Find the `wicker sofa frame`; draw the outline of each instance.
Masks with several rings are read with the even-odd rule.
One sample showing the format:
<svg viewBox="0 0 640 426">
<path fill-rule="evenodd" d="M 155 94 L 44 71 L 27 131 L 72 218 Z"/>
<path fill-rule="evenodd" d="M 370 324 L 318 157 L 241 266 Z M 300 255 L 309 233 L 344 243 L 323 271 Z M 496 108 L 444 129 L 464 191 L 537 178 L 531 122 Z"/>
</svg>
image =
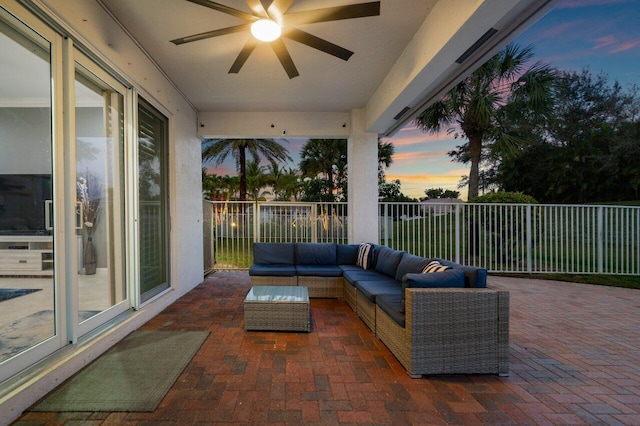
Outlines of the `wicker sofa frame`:
<svg viewBox="0 0 640 426">
<path fill-rule="evenodd" d="M 509 292 L 485 288 L 405 288 L 404 327 L 343 277 L 281 276 L 261 276 L 251 275 L 251 285 L 295 285 L 308 287 L 309 297 L 342 298 L 372 331 L 389 349 L 412 377 L 441 374 L 487 374 L 508 375 L 509 365 Z M 466 270 L 465 274 L 476 268 L 466 267 L 447 262 L 457 268 Z"/>
</svg>

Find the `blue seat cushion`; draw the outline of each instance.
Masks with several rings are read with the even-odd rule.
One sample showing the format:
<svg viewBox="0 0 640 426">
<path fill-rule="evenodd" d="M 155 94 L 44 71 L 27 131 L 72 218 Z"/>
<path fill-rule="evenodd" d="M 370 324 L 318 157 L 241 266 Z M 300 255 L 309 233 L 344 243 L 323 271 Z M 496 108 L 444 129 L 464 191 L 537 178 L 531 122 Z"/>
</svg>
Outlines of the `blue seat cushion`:
<svg viewBox="0 0 640 426">
<path fill-rule="evenodd" d="M 402 291 L 402 288 L 400 284 L 394 280 L 387 280 L 383 281 L 356 281 L 356 287 L 362 295 L 372 302 L 376 303 L 376 296 L 383 294 L 396 294 L 400 295 Z"/>
<path fill-rule="evenodd" d="M 306 276 L 329 277 L 341 277 L 343 273 L 342 269 L 337 266 L 333 265 L 296 265 L 296 271 L 299 276 Z"/>
<path fill-rule="evenodd" d="M 400 282 L 401 282 L 404 275 L 408 273 L 421 273 L 428 263 L 428 259 L 411 254 L 405 253 L 397 267 L 396 272 L 395 279 Z"/>
<path fill-rule="evenodd" d="M 253 244 L 254 264 L 269 265 L 294 265 L 295 259 L 295 248 L 294 243 L 261 243 L 257 242 Z"/>
<path fill-rule="evenodd" d="M 291 265 L 278 265 L 274 264 L 268 265 L 255 264 L 250 267 L 249 272 L 249 276 L 285 276 L 287 277 L 296 276 L 296 270 L 295 266 Z"/>
<path fill-rule="evenodd" d="M 395 278 L 397 268 L 405 252 L 396 250 L 383 246 L 376 246 L 375 251 L 376 251 L 375 258 L 375 271 L 382 273 L 391 278 Z"/>
<path fill-rule="evenodd" d="M 296 265 L 336 265 L 336 243 L 296 243 Z"/>
<path fill-rule="evenodd" d="M 364 270 L 360 267 L 355 265 L 346 264 L 339 264 L 338 267 L 343 271 L 362 271 Z"/>
<path fill-rule="evenodd" d="M 442 265 L 453 267 L 451 268 L 462 270 L 464 274 L 465 278 L 465 288 L 486 288 L 487 276 L 488 274 L 486 269 L 472 266 L 462 265 L 455 262 L 444 259 L 435 258 L 429 260 L 435 260 L 439 261 Z"/>
<path fill-rule="evenodd" d="M 354 285 L 356 281 L 363 280 L 371 281 L 382 280 L 388 280 L 390 277 L 378 273 L 372 270 L 367 270 L 359 269 L 361 270 L 353 271 L 348 270 L 343 272 L 343 277 L 350 283 Z"/>
<path fill-rule="evenodd" d="M 388 315 L 399 325 L 404 328 L 406 323 L 405 318 L 403 298 L 401 294 L 381 294 L 376 297 L 376 305 L 381 309 Z"/>
<path fill-rule="evenodd" d="M 403 277 L 402 284 L 402 312 L 404 312 L 404 288 L 464 288 L 465 283 L 463 270 L 453 268 L 445 271 L 430 273 L 407 274 Z"/>
<path fill-rule="evenodd" d="M 356 265 L 358 254 L 359 244 L 337 244 L 336 249 L 337 265 Z"/>
</svg>

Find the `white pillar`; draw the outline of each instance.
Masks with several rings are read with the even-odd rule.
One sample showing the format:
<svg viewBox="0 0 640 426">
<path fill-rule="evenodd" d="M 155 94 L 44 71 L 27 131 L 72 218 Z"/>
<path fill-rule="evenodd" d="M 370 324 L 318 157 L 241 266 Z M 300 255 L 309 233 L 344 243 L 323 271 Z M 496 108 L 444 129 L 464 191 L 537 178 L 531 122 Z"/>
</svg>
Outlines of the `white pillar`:
<svg viewBox="0 0 640 426">
<path fill-rule="evenodd" d="M 377 156 L 378 133 L 366 132 L 364 121 L 365 115 L 363 110 L 358 109 L 351 112 L 351 131 L 348 141 L 348 238 L 350 243 L 370 242 L 378 243 L 378 193 Z"/>
</svg>

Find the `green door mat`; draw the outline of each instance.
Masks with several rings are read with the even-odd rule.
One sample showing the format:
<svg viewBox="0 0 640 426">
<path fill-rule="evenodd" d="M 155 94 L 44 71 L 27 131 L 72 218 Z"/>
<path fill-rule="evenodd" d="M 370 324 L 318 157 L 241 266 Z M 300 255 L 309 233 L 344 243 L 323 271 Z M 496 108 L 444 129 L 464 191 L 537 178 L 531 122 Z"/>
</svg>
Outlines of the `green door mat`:
<svg viewBox="0 0 640 426">
<path fill-rule="evenodd" d="M 30 410 L 35 411 L 66 412 L 71 411 L 107 411 L 111 412 L 154 411 L 174 383 L 208 336 L 209 331 L 135 331 L 46 397 Z"/>
</svg>

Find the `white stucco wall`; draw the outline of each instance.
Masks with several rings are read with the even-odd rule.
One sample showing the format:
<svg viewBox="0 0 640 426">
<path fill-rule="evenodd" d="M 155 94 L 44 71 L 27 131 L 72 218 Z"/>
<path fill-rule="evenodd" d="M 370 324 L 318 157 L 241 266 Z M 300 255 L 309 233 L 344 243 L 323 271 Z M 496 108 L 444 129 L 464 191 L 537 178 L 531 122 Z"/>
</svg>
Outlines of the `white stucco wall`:
<svg viewBox="0 0 640 426">
<path fill-rule="evenodd" d="M 197 114 L 193 107 L 131 38 L 98 2 L 82 0 L 42 0 L 42 6 L 80 42 L 88 47 L 92 53 L 111 67 L 137 90 L 141 96 L 169 116 L 171 213 L 171 258 L 172 284 L 179 294 L 183 294 L 202 281 L 203 275 L 201 177 L 201 147 L 197 132 Z"/>
</svg>

